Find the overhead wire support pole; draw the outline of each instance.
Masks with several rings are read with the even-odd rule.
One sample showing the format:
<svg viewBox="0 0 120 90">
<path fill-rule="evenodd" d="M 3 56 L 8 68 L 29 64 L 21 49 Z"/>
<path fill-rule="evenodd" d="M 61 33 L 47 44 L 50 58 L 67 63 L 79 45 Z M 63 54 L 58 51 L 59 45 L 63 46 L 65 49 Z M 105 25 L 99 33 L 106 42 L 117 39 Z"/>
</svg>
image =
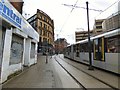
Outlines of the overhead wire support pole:
<svg viewBox="0 0 120 90">
<path fill-rule="evenodd" d="M 93 69 L 92 65 L 91 52 L 91 43 L 90 36 L 89 23 L 89 11 L 88 2 L 86 2 L 86 5 L 87 9 L 86 7 L 87 11 L 87 18 L 88 30 L 88 42 L 89 54 L 89 66 L 88 70 L 94 70 L 94 67 Z"/>
</svg>

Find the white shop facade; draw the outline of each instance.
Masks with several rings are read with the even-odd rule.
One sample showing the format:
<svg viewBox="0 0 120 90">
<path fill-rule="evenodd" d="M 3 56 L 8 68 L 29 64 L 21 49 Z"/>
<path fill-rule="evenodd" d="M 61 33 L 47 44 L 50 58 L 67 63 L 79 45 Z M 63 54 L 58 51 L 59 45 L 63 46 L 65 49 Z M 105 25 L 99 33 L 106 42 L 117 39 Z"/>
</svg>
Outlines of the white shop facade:
<svg viewBox="0 0 120 90">
<path fill-rule="evenodd" d="M 8 0 L 0 0 L 0 83 L 1 83 L 5 82 L 8 78 L 8 76 L 18 71 L 23 70 L 25 66 L 30 66 L 36 63 L 37 63 L 37 44 L 39 40 L 39 35 L 31 26 L 14 7 L 10 4 Z"/>
</svg>

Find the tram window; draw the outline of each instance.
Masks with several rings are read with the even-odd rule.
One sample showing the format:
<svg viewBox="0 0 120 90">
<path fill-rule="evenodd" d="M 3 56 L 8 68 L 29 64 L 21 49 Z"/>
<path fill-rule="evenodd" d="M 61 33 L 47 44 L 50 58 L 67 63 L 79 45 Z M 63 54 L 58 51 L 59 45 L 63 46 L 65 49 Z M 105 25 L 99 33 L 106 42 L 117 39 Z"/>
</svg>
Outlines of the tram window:
<svg viewBox="0 0 120 90">
<path fill-rule="evenodd" d="M 79 51 L 80 47 L 78 43 L 76 46 L 76 50 Z"/>
<path fill-rule="evenodd" d="M 76 57 L 79 57 L 79 52 L 76 52 Z"/>
<path fill-rule="evenodd" d="M 106 53 L 107 51 L 107 40 L 106 38 L 104 44 L 105 42 L 104 47 L 105 45 L 104 50 Z"/>
<path fill-rule="evenodd" d="M 76 46 L 76 57 L 79 57 L 79 50 L 80 52 L 79 48 L 80 50 L 80 45 L 78 43 Z"/>
<path fill-rule="evenodd" d="M 73 48 L 73 52 L 77 51 L 76 50 L 76 45 L 74 45 Z"/>
<path fill-rule="evenodd" d="M 81 49 L 81 52 L 88 52 L 88 43 L 83 43 L 83 45 L 82 43 L 80 47 L 81 47 L 80 51 Z"/>
<path fill-rule="evenodd" d="M 71 52 L 71 45 L 69 48 L 69 52 Z"/>
<path fill-rule="evenodd" d="M 71 52 L 71 46 L 68 47 L 68 52 Z"/>
<path fill-rule="evenodd" d="M 91 52 L 93 52 L 93 42 L 91 40 Z"/>
<path fill-rule="evenodd" d="M 119 41 L 120 36 L 120 35 L 118 36 L 111 37 L 107 39 L 107 52 L 110 53 L 116 53 L 120 52 L 120 39 Z"/>
</svg>

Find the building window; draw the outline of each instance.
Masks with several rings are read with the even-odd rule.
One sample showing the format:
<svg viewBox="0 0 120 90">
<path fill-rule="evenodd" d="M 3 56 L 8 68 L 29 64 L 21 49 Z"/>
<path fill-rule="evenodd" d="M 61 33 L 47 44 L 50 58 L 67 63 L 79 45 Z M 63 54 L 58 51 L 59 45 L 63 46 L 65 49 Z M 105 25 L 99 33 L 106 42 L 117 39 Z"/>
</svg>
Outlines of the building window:
<svg viewBox="0 0 120 90">
<path fill-rule="evenodd" d="M 49 38 L 49 34 L 48 32 L 48 36 Z"/>
<path fill-rule="evenodd" d="M 44 17 L 44 20 L 47 21 L 47 19 L 48 18 Z"/>
<path fill-rule="evenodd" d="M 37 16 L 35 14 L 34 18 L 35 20 Z"/>
<path fill-rule="evenodd" d="M 36 21 L 34 21 L 34 27 L 36 27 Z"/>
<path fill-rule="evenodd" d="M 42 35 L 42 30 L 40 30 L 40 35 Z"/>
<path fill-rule="evenodd" d="M 49 27 L 48 25 L 48 29 L 49 31 Z"/>
<path fill-rule="evenodd" d="M 31 49 L 30 54 L 30 58 L 35 58 L 35 43 L 31 43 Z"/>
<path fill-rule="evenodd" d="M 96 26 L 96 29 L 102 29 L 102 26 Z"/>
<path fill-rule="evenodd" d="M 101 22 L 96 22 L 96 25 L 101 25 L 102 24 L 102 20 Z"/>
<path fill-rule="evenodd" d="M 45 36 L 45 31 L 43 31 L 43 36 Z"/>
<path fill-rule="evenodd" d="M 47 30 L 47 26 L 48 25 L 44 24 L 44 29 Z"/>
<path fill-rule="evenodd" d="M 42 22 L 40 22 L 40 27 L 42 27 Z"/>
<path fill-rule="evenodd" d="M 42 19 L 42 15 L 39 15 L 39 18 Z"/>
</svg>

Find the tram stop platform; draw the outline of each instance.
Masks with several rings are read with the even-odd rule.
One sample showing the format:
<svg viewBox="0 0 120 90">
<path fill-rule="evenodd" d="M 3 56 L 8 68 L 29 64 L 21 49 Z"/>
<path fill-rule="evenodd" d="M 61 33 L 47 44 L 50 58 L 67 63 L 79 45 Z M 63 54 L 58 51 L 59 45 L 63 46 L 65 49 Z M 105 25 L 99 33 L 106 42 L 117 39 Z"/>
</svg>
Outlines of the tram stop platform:
<svg viewBox="0 0 120 90">
<path fill-rule="evenodd" d="M 38 60 L 37 64 L 34 65 L 29 68 L 25 69 L 23 72 L 9 80 L 2 85 L 3 90 L 5 88 L 82 88 L 68 73 L 69 72 L 67 72 L 60 66 L 57 61 L 61 62 L 61 63 L 63 62 L 59 59 L 64 57 L 63 56 L 57 55 L 51 56 L 53 57 L 49 56 L 48 55 L 48 59 L 45 58 L 47 57 L 39 54 L 38 55 Z M 102 73 L 97 71 L 99 70 L 95 70 L 94 72 L 95 74 L 103 78 L 103 79 L 107 79 L 105 77 L 111 78 L 109 80 L 109 82 L 113 82 L 111 80 L 115 80 L 113 81 L 114 83 L 112 84 L 118 84 L 118 78 L 116 77 L 113 79 L 113 76 L 108 74 L 106 74 L 107 76 L 104 77 L 104 76 L 100 76 L 101 74 L 100 74 L 98 73 Z M 86 68 L 82 66 L 81 66 L 82 69 Z M 92 72 L 88 70 L 88 73 L 90 73 Z M 85 79 L 82 77 L 77 77 L 79 78 Z M 118 85 L 112 85 L 115 86 L 117 88 Z M 47 64 L 46 61 L 46 60 L 48 60 Z M 58 60 L 56 61 L 55 59 L 56 59 Z M 73 70 L 75 70 L 74 68 Z M 96 74 L 97 72 L 98 74 Z M 101 75 L 105 75 L 103 74 Z M 78 76 L 74 76 L 76 77 Z M 69 68 L 69 65 L 68 66 Z M 90 81 L 89 82 L 90 84 Z M 86 83 L 87 85 L 87 82 Z"/>
</svg>

